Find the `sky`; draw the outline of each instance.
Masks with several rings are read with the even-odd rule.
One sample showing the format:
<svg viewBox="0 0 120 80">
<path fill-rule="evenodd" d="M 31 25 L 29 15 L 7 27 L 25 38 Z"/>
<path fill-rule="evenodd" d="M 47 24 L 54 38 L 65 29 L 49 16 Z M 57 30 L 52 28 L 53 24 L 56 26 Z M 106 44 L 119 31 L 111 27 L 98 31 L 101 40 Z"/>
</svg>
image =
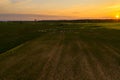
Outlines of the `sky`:
<svg viewBox="0 0 120 80">
<path fill-rule="evenodd" d="M 41 18 L 42 14 L 44 16 L 46 16 L 46 20 L 48 16 L 51 20 L 53 16 L 55 20 L 56 19 L 63 19 L 66 18 L 75 19 L 98 18 L 115 18 L 115 16 L 120 14 L 120 0 L 0 0 L 0 20 L 5 18 L 11 19 L 8 17 L 12 17 L 12 16 L 16 17 L 16 16 L 20 17 L 20 16 L 25 14 L 26 16 L 26 18 L 30 17 L 30 14 L 33 18 L 33 15 L 40 15 Z M 27 16 L 26 14 L 28 14 L 28 16 Z M 58 18 L 56 17 L 59 16 Z M 50 17 L 51 15 L 51 19 Z M 61 15 L 61 18 L 60 17 Z"/>
</svg>

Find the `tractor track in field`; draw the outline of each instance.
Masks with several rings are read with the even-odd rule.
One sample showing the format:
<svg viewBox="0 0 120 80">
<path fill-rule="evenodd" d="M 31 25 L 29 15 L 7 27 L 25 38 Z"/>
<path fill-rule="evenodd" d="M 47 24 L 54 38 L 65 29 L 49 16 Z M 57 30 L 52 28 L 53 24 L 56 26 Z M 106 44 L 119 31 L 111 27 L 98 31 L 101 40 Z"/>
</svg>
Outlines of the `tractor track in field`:
<svg viewBox="0 0 120 80">
<path fill-rule="evenodd" d="M 52 33 L 40 38 L 36 39 L 31 41 L 27 43 L 24 44 L 22 48 L 18 48 L 15 52 L 17 54 L 13 55 L 13 54 L 4 58 L 5 59 L 1 59 L 0 64 L 0 80 L 120 80 L 120 75 L 119 77 L 120 71 L 120 61 L 119 63 L 120 57 L 119 50 L 114 48 L 114 47 L 107 44 L 103 44 L 102 42 L 96 41 L 87 42 L 86 40 L 82 40 L 77 34 L 75 35 L 69 36 L 69 34 L 59 33 Z"/>
<path fill-rule="evenodd" d="M 94 72 L 93 74 L 93 70 L 90 63 L 88 59 L 88 54 L 85 53 L 84 48 L 86 47 L 82 47 L 86 44 L 81 41 L 77 41 L 77 43 L 79 47 L 80 49 L 81 47 L 81 51 L 84 56 L 82 58 L 80 63 L 81 65 L 80 64 L 81 70 L 82 73 L 80 74 L 83 74 L 84 78 L 83 76 L 83 79 L 87 80 L 91 79 L 89 80 L 96 80 L 95 77 Z"/>
<path fill-rule="evenodd" d="M 118 79 L 119 80 L 120 78 L 119 73 L 120 75 L 120 63 L 119 62 L 120 58 L 118 54 L 120 54 L 116 52 L 113 47 L 110 47 L 110 46 L 106 44 L 107 45 L 100 43 L 102 44 L 97 43 L 101 46 L 97 49 L 101 49 L 98 51 L 101 51 L 101 54 L 103 58 L 101 59 L 104 60 L 100 63 L 102 63 L 104 67 L 104 71 L 105 71 L 107 76 L 109 76 L 111 80 L 115 80 Z M 105 54 L 102 54 L 103 53 Z"/>
<path fill-rule="evenodd" d="M 42 64 L 37 61 L 40 61 L 38 60 L 43 61 L 39 59 L 43 59 L 42 58 L 46 61 L 46 59 L 50 56 L 52 55 L 47 51 L 49 51 L 52 49 L 48 49 L 46 48 L 50 48 L 51 44 L 53 44 L 53 39 L 50 40 L 50 37 L 48 41 L 47 40 L 48 45 L 46 46 L 45 42 L 41 44 L 40 44 L 41 42 L 36 43 L 36 40 L 31 42 L 29 43 L 31 44 L 28 46 L 24 46 L 28 48 L 29 48 L 29 46 L 31 46 L 30 50 L 28 51 L 24 50 L 23 53 L 25 54 L 20 54 L 21 53 L 23 52 L 21 51 L 19 51 L 19 54 L 19 55 L 8 57 L 9 58 L 2 61 L 1 62 L 0 64 L 2 65 L 1 67 L 0 65 L 1 69 L 3 65 L 4 67 L 4 68 L 0 70 L 0 79 L 5 76 L 5 79 L 10 79 L 12 77 L 14 80 L 14 77 L 18 75 L 23 75 L 20 73 L 23 73 L 24 74 L 27 69 L 28 68 L 32 66 L 36 65 L 36 67 L 41 65 Z M 57 48 L 59 43 L 58 44 L 59 40 L 58 42 L 59 39 L 55 41 L 54 44 L 57 43 L 56 45 L 53 45 L 53 51 L 55 47 L 56 48 Z M 8 72 L 12 71 L 12 75 Z M 33 48 L 32 47 L 32 46 L 36 46 Z M 37 40 L 38 42 L 39 40 L 39 39 Z M 22 77 L 25 75 L 21 76 Z M 50 45 L 49 43 L 50 41 Z M 40 68 L 39 66 L 38 68 Z M 37 64 L 38 63 L 40 64 Z M 10 75 L 7 75 L 8 74 Z"/>
<path fill-rule="evenodd" d="M 63 35 L 62 35 L 60 40 L 55 47 L 53 47 L 51 52 L 48 54 L 52 54 L 50 55 L 49 56 L 49 57 L 44 66 L 43 65 L 43 69 L 39 72 L 42 72 L 38 75 L 40 75 L 38 79 L 39 80 L 47 80 L 45 79 L 49 80 L 47 79 L 51 80 L 55 80 L 54 79 L 55 72 L 59 62 L 61 55 L 60 55 L 63 48 L 63 46 L 64 45 L 60 44 L 63 39 L 64 39 Z"/>
<path fill-rule="evenodd" d="M 86 52 L 88 55 L 88 59 L 91 65 L 91 67 L 95 76 L 96 79 L 94 80 L 111 80 L 107 77 L 109 76 L 106 76 L 104 71 L 103 68 L 103 67 L 100 62 L 96 57 L 94 54 L 94 52 L 92 50 L 91 46 L 85 43 L 84 42 L 83 46 L 86 50 Z M 92 79 L 91 78 L 91 80 L 92 80 Z"/>
<path fill-rule="evenodd" d="M 97 70 L 93 73 L 97 76 L 97 80 L 114 80 L 118 79 L 119 80 L 120 78 L 119 76 L 120 72 L 120 66 L 118 62 L 119 56 L 117 55 L 116 54 L 115 50 L 114 52 L 112 48 L 107 45 L 97 42 L 95 42 L 91 44 L 93 45 L 91 47 L 90 44 L 86 44 L 85 46 L 88 51 L 89 55 L 87 56 L 91 58 L 87 59 L 90 61 L 91 59 L 91 65 L 92 63 L 91 67 L 93 66 L 94 68 L 92 69 Z M 94 52 L 94 51 L 97 47 L 97 51 L 99 52 Z M 92 51 L 89 51 L 90 50 Z"/>
</svg>

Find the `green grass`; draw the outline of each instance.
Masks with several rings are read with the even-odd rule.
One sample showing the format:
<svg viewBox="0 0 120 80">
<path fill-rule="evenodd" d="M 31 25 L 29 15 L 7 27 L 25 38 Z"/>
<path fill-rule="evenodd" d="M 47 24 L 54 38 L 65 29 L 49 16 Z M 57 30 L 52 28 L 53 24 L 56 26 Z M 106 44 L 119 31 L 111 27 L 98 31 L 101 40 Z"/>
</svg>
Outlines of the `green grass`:
<svg viewBox="0 0 120 80">
<path fill-rule="evenodd" d="M 40 30 L 44 30 L 46 27 L 43 28 L 42 24 L 37 24 L 33 22 L 34 23 L 29 23 L 25 22 L 27 23 L 22 22 L 24 23 L 14 22 L 16 23 L 12 22 L 4 22 L 6 23 L 2 22 L 4 23 L 0 23 L 0 53 L 4 52 L 12 48 L 16 47 L 16 46 L 21 44 L 25 42 L 33 39 L 39 36 L 41 36 L 46 33 L 42 32 L 38 31 Z"/>
<path fill-rule="evenodd" d="M 102 26 L 109 29 L 113 29 L 120 30 L 120 23 L 116 23 L 118 22 L 114 23 L 99 23 L 96 25 Z"/>
</svg>

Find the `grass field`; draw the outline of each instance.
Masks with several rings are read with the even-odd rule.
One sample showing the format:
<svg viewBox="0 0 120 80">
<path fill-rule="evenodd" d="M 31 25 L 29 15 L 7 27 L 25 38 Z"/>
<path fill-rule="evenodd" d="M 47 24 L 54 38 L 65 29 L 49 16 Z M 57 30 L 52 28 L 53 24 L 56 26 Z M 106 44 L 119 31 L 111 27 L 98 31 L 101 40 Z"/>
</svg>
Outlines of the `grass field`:
<svg viewBox="0 0 120 80">
<path fill-rule="evenodd" d="M 80 23 L 58 22 L 1 22 L 0 25 L 0 76 L 0 80 L 120 80 L 120 23 Z"/>
</svg>

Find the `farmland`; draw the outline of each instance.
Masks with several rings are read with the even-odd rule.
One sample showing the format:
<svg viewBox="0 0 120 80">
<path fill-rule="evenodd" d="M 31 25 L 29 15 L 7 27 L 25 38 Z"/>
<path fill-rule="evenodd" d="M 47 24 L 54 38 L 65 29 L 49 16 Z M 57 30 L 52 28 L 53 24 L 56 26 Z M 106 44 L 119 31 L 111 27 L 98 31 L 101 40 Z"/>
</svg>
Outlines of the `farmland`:
<svg viewBox="0 0 120 80">
<path fill-rule="evenodd" d="M 0 22 L 0 80 L 120 80 L 120 23 L 77 23 L 71 22 L 73 23 L 67 22 Z"/>
</svg>

